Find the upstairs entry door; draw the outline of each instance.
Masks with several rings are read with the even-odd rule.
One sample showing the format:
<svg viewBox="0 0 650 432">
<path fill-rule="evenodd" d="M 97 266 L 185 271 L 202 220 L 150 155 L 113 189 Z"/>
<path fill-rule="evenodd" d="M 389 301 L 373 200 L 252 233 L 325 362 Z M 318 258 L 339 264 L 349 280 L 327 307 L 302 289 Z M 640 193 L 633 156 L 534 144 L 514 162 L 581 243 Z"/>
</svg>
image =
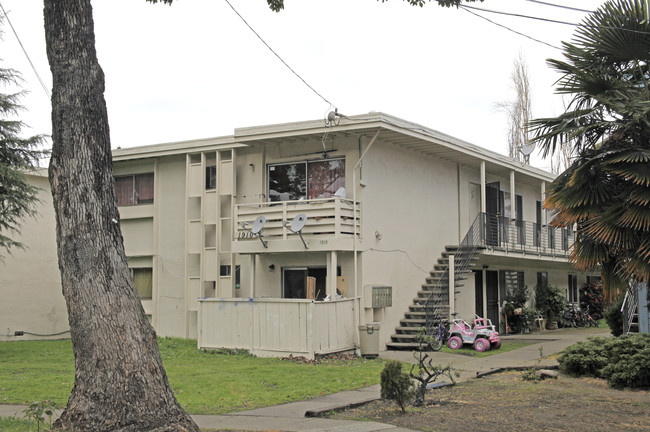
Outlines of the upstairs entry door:
<svg viewBox="0 0 650 432">
<path fill-rule="evenodd" d="M 492 246 L 498 246 L 500 242 L 499 235 L 499 218 L 502 213 L 500 194 L 500 183 L 498 182 L 486 183 L 486 219 L 485 236 L 486 244 Z"/>
</svg>

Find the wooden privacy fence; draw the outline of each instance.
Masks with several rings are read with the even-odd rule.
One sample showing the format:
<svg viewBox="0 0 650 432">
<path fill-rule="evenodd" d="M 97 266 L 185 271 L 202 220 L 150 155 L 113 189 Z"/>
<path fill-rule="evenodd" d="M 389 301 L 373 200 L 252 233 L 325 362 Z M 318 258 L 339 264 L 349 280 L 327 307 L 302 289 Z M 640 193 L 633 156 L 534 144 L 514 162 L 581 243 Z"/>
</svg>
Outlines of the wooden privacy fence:
<svg viewBox="0 0 650 432">
<path fill-rule="evenodd" d="M 227 348 L 248 350 L 251 354 L 263 357 L 303 356 L 312 359 L 317 355 L 352 350 L 358 345 L 358 324 L 359 298 L 328 301 L 321 301 L 298 299 L 246 298 L 222 299 L 206 298 L 199 300 L 199 320 L 198 347 L 209 349 Z"/>
</svg>

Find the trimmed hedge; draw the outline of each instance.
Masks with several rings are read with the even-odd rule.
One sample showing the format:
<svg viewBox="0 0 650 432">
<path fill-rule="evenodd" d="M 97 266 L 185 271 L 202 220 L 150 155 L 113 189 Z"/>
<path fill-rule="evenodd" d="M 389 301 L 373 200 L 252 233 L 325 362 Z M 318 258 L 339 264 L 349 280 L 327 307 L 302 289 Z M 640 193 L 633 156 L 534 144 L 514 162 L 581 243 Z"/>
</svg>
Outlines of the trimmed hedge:
<svg viewBox="0 0 650 432">
<path fill-rule="evenodd" d="M 612 338 L 592 337 L 584 342 L 579 342 L 565 349 L 558 359 L 561 371 L 576 376 L 593 376 L 606 379 L 612 387 L 623 388 L 646 387 L 650 386 L 650 334 L 635 334 Z"/>
</svg>

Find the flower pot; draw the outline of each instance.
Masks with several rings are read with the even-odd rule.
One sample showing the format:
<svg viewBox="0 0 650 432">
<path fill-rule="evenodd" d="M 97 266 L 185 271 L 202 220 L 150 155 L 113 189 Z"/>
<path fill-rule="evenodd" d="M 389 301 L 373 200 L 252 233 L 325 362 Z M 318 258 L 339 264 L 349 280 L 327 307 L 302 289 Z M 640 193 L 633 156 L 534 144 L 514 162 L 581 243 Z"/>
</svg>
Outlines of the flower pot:
<svg viewBox="0 0 650 432">
<path fill-rule="evenodd" d="M 556 320 L 554 319 L 552 320 L 550 320 L 547 322 L 546 329 L 550 330 L 554 330 L 558 329 L 558 325 Z"/>
</svg>

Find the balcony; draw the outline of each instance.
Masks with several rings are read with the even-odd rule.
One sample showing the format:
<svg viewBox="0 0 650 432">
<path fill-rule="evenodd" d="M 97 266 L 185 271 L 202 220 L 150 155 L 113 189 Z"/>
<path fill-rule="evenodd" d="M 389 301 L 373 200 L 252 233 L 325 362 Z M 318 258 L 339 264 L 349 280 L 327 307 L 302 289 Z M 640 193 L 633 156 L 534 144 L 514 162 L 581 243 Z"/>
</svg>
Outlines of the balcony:
<svg viewBox="0 0 650 432">
<path fill-rule="evenodd" d="M 550 225 L 543 225 L 527 221 L 512 219 L 493 214 L 481 213 L 471 227 L 467 237 L 472 244 L 485 247 L 489 250 L 550 257 L 568 258 L 570 254 L 570 249 L 575 240 L 575 232 L 568 228 L 556 228 Z"/>
<path fill-rule="evenodd" d="M 307 218 L 302 234 L 309 251 L 354 251 L 354 238 L 360 236 L 360 204 L 348 199 L 334 198 L 235 205 L 234 214 L 234 226 L 233 253 L 293 252 L 305 252 L 305 247 L 298 233 L 293 233 L 287 226 L 298 214 L 305 214 Z M 263 240 L 267 242 L 267 247 L 250 231 L 251 223 L 260 216 L 264 216 L 266 220 L 261 232 Z"/>
</svg>

